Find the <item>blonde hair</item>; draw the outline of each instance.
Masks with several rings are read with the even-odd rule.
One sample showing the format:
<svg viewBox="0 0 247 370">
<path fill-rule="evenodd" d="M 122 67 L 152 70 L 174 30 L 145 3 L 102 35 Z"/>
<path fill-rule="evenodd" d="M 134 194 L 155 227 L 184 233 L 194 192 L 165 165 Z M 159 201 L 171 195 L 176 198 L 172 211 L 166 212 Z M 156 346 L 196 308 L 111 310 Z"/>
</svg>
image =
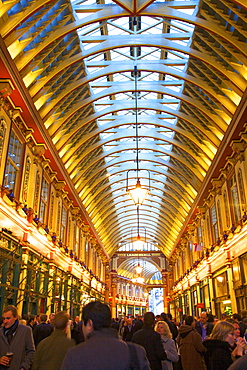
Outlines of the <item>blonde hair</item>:
<svg viewBox="0 0 247 370">
<path fill-rule="evenodd" d="M 210 338 L 212 339 L 216 339 L 224 341 L 228 333 L 234 333 L 234 326 L 230 323 L 226 321 L 218 321 L 215 325 L 211 334 Z"/>
<path fill-rule="evenodd" d="M 165 321 L 158 321 L 155 325 L 154 330 L 157 331 L 158 325 L 162 324 L 164 328 L 164 336 L 170 338 L 172 338 L 172 335 L 170 329 L 168 325 Z"/>
</svg>

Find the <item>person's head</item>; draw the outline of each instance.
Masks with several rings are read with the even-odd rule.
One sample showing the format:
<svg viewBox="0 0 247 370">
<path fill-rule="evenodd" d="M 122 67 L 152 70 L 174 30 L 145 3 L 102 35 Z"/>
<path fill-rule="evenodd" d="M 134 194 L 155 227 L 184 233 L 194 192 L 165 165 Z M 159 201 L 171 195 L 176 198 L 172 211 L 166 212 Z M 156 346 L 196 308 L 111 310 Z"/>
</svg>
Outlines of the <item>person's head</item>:
<svg viewBox="0 0 247 370">
<path fill-rule="evenodd" d="M 35 315 L 31 314 L 29 315 L 28 316 L 27 321 L 27 325 L 33 326 L 35 323 L 35 319 L 36 321 Z"/>
<path fill-rule="evenodd" d="M 194 317 L 192 316 L 187 315 L 184 320 L 186 326 L 187 325 L 192 326 L 192 325 L 194 322 Z"/>
<path fill-rule="evenodd" d="M 154 326 L 155 322 L 155 317 L 153 313 L 154 312 L 146 312 L 144 315 L 144 325 L 150 327 Z"/>
<path fill-rule="evenodd" d="M 49 318 L 49 323 L 52 325 L 54 325 L 55 313 L 50 313 Z"/>
<path fill-rule="evenodd" d="M 47 319 L 47 315 L 45 314 L 41 314 L 40 316 L 40 320 L 42 323 L 46 323 Z"/>
<path fill-rule="evenodd" d="M 238 322 L 236 320 L 233 324 L 234 328 L 234 335 L 235 339 L 239 338 L 240 336 L 240 327 Z"/>
<path fill-rule="evenodd" d="M 200 321 L 203 325 L 207 323 L 208 317 L 207 312 L 201 312 L 200 317 Z"/>
<path fill-rule="evenodd" d="M 79 316 L 76 316 L 74 321 L 77 323 L 79 323 L 80 319 Z"/>
<path fill-rule="evenodd" d="M 160 335 L 164 335 L 165 337 L 172 338 L 172 335 L 169 328 L 168 324 L 164 321 L 158 321 L 155 325 L 155 326 L 154 330 L 160 334 Z"/>
<path fill-rule="evenodd" d="M 241 315 L 236 313 L 232 315 L 233 320 L 240 322 L 241 320 Z"/>
<path fill-rule="evenodd" d="M 111 324 L 111 313 L 109 307 L 105 304 L 104 304 L 99 301 L 93 301 L 84 306 L 82 311 L 83 331 L 85 337 L 86 339 L 88 335 L 95 330 L 97 331 L 102 329 L 103 328 L 109 328 Z"/>
<path fill-rule="evenodd" d="M 126 322 L 128 326 L 129 325 L 132 325 L 132 318 L 128 318 Z"/>
<path fill-rule="evenodd" d="M 54 318 L 54 326 L 56 330 L 60 330 L 64 331 L 66 329 L 69 319 L 69 314 L 63 311 L 61 311 L 57 313 Z"/>
<path fill-rule="evenodd" d="M 208 317 L 207 321 L 211 323 L 215 322 L 214 321 L 214 315 L 210 313 L 208 313 Z"/>
<path fill-rule="evenodd" d="M 218 321 L 215 325 L 212 331 L 210 338 L 213 339 L 224 341 L 228 342 L 232 347 L 234 344 L 235 339 L 234 336 L 234 325 L 226 321 Z"/>
<path fill-rule="evenodd" d="M 241 310 L 241 313 L 242 319 L 246 317 L 247 317 L 247 310 Z"/>
<path fill-rule="evenodd" d="M 23 319 L 19 319 L 19 324 L 23 325 L 27 325 L 27 320 Z"/>
<path fill-rule="evenodd" d="M 160 316 L 161 316 L 161 320 L 163 321 L 167 321 L 167 317 L 166 313 L 162 312 Z"/>
<path fill-rule="evenodd" d="M 171 313 L 167 313 L 167 317 L 171 322 L 172 318 L 172 314 Z"/>
<path fill-rule="evenodd" d="M 10 305 L 6 307 L 3 312 L 3 326 L 7 329 L 11 327 L 11 326 L 15 324 L 16 320 L 18 320 L 17 308 L 14 306 Z"/>
</svg>

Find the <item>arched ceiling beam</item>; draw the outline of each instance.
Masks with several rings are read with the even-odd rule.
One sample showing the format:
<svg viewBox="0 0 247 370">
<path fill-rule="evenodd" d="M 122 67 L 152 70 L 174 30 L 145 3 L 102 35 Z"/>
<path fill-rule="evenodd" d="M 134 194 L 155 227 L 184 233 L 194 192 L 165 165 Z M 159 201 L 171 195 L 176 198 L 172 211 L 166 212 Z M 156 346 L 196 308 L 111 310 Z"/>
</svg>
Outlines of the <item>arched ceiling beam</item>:
<svg viewBox="0 0 247 370">
<path fill-rule="evenodd" d="M 82 20 L 78 20 L 54 31 L 40 44 L 29 52 L 16 59 L 16 62 L 19 70 L 23 69 L 30 64 L 30 68 L 27 69 L 26 73 L 29 73 L 33 67 L 31 62 L 35 59 L 35 57 L 51 44 L 57 40 L 76 30 L 96 22 L 100 22 L 114 18 L 125 17 L 131 16 L 130 13 L 124 11 L 120 7 L 108 5 L 95 13 L 92 14 Z M 247 48 L 245 43 L 237 42 L 223 29 L 222 29 L 214 23 L 173 9 L 170 4 L 164 3 L 152 4 L 137 16 L 143 16 L 160 17 L 178 20 L 200 27 L 219 36 L 231 45 L 235 49 L 239 51 L 244 55 L 247 55 Z M 134 46 L 152 46 L 164 48 L 164 39 L 166 43 L 165 47 L 182 52 L 186 54 L 194 56 L 211 64 L 210 57 L 196 50 L 192 50 L 189 48 L 170 42 L 159 35 L 149 35 L 156 41 L 153 43 L 146 43 L 136 41 Z M 87 57 L 100 51 L 106 51 L 114 48 L 119 47 L 119 41 L 116 43 L 109 41 L 100 43 L 101 49 L 97 46 L 92 48 L 85 55 L 81 54 L 82 59 Z M 215 68 L 219 66 L 219 72 L 222 72 L 222 64 L 215 62 Z M 129 43 L 125 45 L 123 44 L 124 36 L 121 42 L 120 46 L 131 46 Z M 77 60 L 78 56 L 74 56 L 72 64 L 80 60 Z M 66 67 L 67 63 L 61 67 L 61 71 Z M 87 6 L 83 9 L 87 10 Z M 169 33 L 169 39 L 171 36 Z"/>
<path fill-rule="evenodd" d="M 107 161 L 102 165 L 100 160 L 98 161 L 100 166 L 96 166 L 93 170 L 89 166 L 85 166 L 87 167 L 80 170 L 78 167 L 77 174 L 75 171 L 71 177 L 78 191 L 79 192 L 83 191 L 83 194 L 86 194 L 87 190 L 87 186 L 93 182 L 96 187 L 101 181 L 105 181 L 105 172 L 108 168 L 107 176 L 111 176 L 116 175 L 129 170 L 124 167 L 118 165 L 124 164 L 126 160 L 125 158 L 126 154 L 128 155 L 130 161 L 135 160 L 133 155 L 127 153 L 121 153 L 121 151 L 128 150 L 128 146 L 125 150 L 122 146 L 119 149 L 121 155 L 114 155 L 111 161 Z M 153 153 L 152 156 L 154 155 L 158 157 L 162 155 L 157 155 Z M 160 182 L 166 183 L 165 179 Z M 113 153 L 118 154 L 118 150 Z M 149 164 L 150 167 L 153 164 L 149 163 Z M 142 145 L 140 149 L 142 151 Z M 101 156 L 104 158 L 106 156 Z M 152 170 L 155 171 L 155 169 Z M 170 158 L 170 153 L 169 156 Z"/>
<path fill-rule="evenodd" d="M 148 154 L 144 157 L 142 154 L 140 157 L 140 161 L 144 161 L 144 158 L 158 164 L 162 166 L 162 165 L 171 169 L 177 172 L 183 176 L 185 180 L 185 183 L 188 184 L 193 187 L 196 195 L 198 190 L 200 186 L 200 182 L 199 181 L 196 185 L 195 181 L 193 184 L 194 179 L 191 179 L 186 176 L 186 174 L 181 172 L 181 169 L 174 165 L 161 159 L 162 158 L 156 158 L 154 155 L 153 158 L 147 158 L 151 156 Z M 97 191 L 97 194 L 93 194 L 94 198 L 98 197 L 99 193 L 104 192 L 106 197 L 108 195 L 108 191 L 105 189 L 110 186 L 110 182 L 101 186 L 100 190 Z M 88 197 L 84 200 L 83 197 L 83 191 L 79 194 L 82 199 L 83 199 L 86 207 L 88 211 L 91 211 L 87 208 L 90 207 L 90 202 Z M 132 163 L 128 163 L 128 168 L 131 169 L 135 170 L 134 162 L 132 158 Z M 149 169 L 152 172 L 156 169 L 150 168 Z M 145 178 L 141 174 L 140 178 Z M 119 179 L 115 182 L 119 184 Z M 143 169 L 141 168 L 139 169 L 141 170 Z M 144 169 L 148 168 L 142 168 Z"/>
<path fill-rule="evenodd" d="M 179 118 L 190 124 L 196 128 L 200 131 L 204 132 L 205 136 L 217 147 L 219 144 L 222 137 L 218 138 L 216 137 L 216 133 L 209 131 L 207 133 L 205 129 L 197 119 L 190 116 L 177 110 L 173 110 L 161 104 L 157 104 L 153 101 L 147 100 L 144 101 L 140 100 L 138 109 L 145 109 L 163 112 L 169 113 L 174 117 Z M 122 102 L 116 101 L 107 108 L 97 113 L 91 115 L 84 120 L 84 125 L 94 121 L 109 114 L 112 114 L 124 110 L 135 110 L 134 102 Z M 68 143 L 76 132 L 75 130 L 67 135 L 61 131 L 58 133 L 56 138 L 53 138 L 53 141 L 56 146 L 58 151 L 60 151 L 60 156 L 63 157 L 70 148 Z M 80 147 L 81 143 L 77 143 L 79 144 L 73 146 L 73 150 L 72 155 Z M 76 131 L 81 130 L 78 126 Z"/>
<path fill-rule="evenodd" d="M 236 108 L 235 103 L 231 102 L 229 98 L 225 97 L 225 91 L 219 94 L 204 81 L 200 81 L 200 79 L 189 75 L 186 80 L 191 84 L 200 87 L 208 95 L 213 98 L 214 101 L 218 102 L 218 107 L 215 107 L 215 109 L 221 109 L 227 117 L 231 118 Z M 57 120 L 56 114 L 55 117 L 51 116 L 44 122 L 48 130 L 56 119 L 56 124 L 54 128 L 52 128 L 52 133 L 49 129 L 50 134 L 54 136 L 57 130 L 63 129 L 68 119 L 81 109 L 83 103 L 80 101 L 73 106 L 60 120 Z M 157 70 L 157 72 L 172 75 L 177 78 L 185 79 L 185 74 L 182 72 L 176 71 L 169 69 L 172 71 L 166 71 L 162 72 Z M 78 125 L 72 132 L 72 134 L 78 129 L 83 122 L 82 120 Z M 91 98 L 85 102 L 88 104 Z M 84 123 L 87 124 L 87 118 Z M 163 69 L 159 67 L 159 70 Z M 163 68 L 164 70 L 169 68 Z M 246 82 L 245 85 L 246 88 Z"/>
<path fill-rule="evenodd" d="M 204 106 L 200 100 L 194 97 L 192 98 L 180 92 L 178 92 L 163 86 L 166 84 L 161 81 L 154 81 L 150 82 L 138 81 L 137 86 L 137 91 L 142 92 L 155 92 L 153 93 L 168 95 L 172 97 L 180 100 L 198 109 L 203 114 L 211 121 L 221 129 L 221 126 L 224 125 L 222 128 L 224 132 L 227 127 L 226 123 L 219 118 L 216 114 L 212 116 L 212 112 Z M 98 92 L 100 93 L 93 94 L 89 97 L 84 99 L 79 103 L 81 104 L 80 109 L 82 109 L 93 103 L 97 102 L 97 100 L 114 95 L 124 93 L 135 92 L 135 85 L 133 80 L 128 82 L 113 82 L 105 83 L 99 82 L 99 87 L 105 90 Z M 75 90 L 81 88 L 80 84 L 76 85 L 73 90 L 67 88 L 67 91 L 63 91 L 57 98 L 47 102 L 46 96 L 42 96 L 40 101 L 45 103 L 40 108 L 38 103 L 36 105 L 42 118 L 46 120 L 54 113 L 56 113 L 56 106 L 60 104 L 65 98 Z M 240 95 L 243 93 L 239 90 L 238 94 Z M 215 123 L 213 117 L 217 118 Z M 165 98 L 163 101 L 165 102 Z"/>
<path fill-rule="evenodd" d="M 2 37 L 6 39 L 12 32 L 14 36 L 15 37 L 11 39 L 17 40 L 19 36 L 20 38 L 20 34 L 18 31 L 14 32 L 16 28 L 35 13 L 42 9 L 45 6 L 51 3 L 51 0 L 36 0 L 34 1 L 29 3 L 30 5 L 25 7 L 21 12 L 17 15 L 10 17 L 7 21 L 5 18 L 5 21 L 1 27 L 1 33 Z M 17 4 L 19 3 L 19 0 L 14 0 L 16 1 L 11 0 L 13 1 L 6 1 L 1 5 L 0 12 L 0 17 L 4 15 L 6 13 Z M 55 3 L 54 0 L 53 3 Z"/>
<path fill-rule="evenodd" d="M 106 212 L 113 208 L 120 208 L 131 207 L 131 205 L 133 209 L 133 202 L 129 199 L 122 199 L 118 196 L 113 200 L 109 197 L 104 199 L 98 206 L 99 208 L 99 212 L 97 212 L 94 208 L 92 211 L 90 215 L 91 219 L 97 224 L 95 225 L 99 225 L 100 221 L 100 217 L 103 213 L 102 208 Z M 173 208 L 169 207 L 167 204 L 165 208 L 161 207 L 160 201 L 155 200 L 157 199 L 152 198 L 152 200 L 150 200 L 146 199 L 145 203 L 145 207 L 149 207 L 151 209 L 155 209 L 159 213 L 160 213 L 165 216 L 168 215 L 168 217 L 174 216 L 173 223 L 177 225 L 180 229 L 181 228 L 184 221 L 184 217 L 180 214 L 175 213 Z M 113 203 L 114 200 L 114 205 Z M 132 204 L 129 203 L 131 202 Z"/>
<path fill-rule="evenodd" d="M 142 207 L 142 212 L 140 215 L 140 223 L 142 226 L 142 219 L 150 219 L 152 216 L 152 220 L 154 225 L 154 228 L 157 223 L 161 223 L 163 225 L 167 225 L 167 227 L 173 227 L 174 230 L 179 233 L 180 232 L 180 228 L 172 222 L 171 218 L 168 217 L 166 218 L 162 215 L 157 212 L 154 211 L 155 208 L 152 208 L 152 212 L 148 212 L 148 210 L 144 210 Z M 125 225 L 125 218 L 127 223 L 129 223 L 129 218 L 133 216 L 134 211 L 132 206 L 130 209 L 122 208 L 122 212 L 118 212 L 117 216 L 119 220 L 118 224 L 122 225 L 117 227 L 122 230 Z M 115 214 L 112 212 L 108 212 L 108 213 L 102 220 L 102 221 L 106 220 L 107 222 L 107 226 L 110 230 L 114 225 L 116 220 L 115 219 Z M 101 233 L 101 231 L 105 232 L 103 224 L 99 222 L 97 226 L 97 222 L 95 226 L 97 228 L 97 232 Z M 157 215 L 157 218 L 153 218 L 153 214 Z M 141 216 L 145 214 L 145 217 Z"/>
<path fill-rule="evenodd" d="M 155 156 L 157 158 L 164 156 L 168 156 L 176 160 L 184 165 L 197 177 L 199 181 L 203 180 L 205 173 L 209 166 L 208 164 L 204 163 L 203 158 L 195 156 L 191 150 L 184 151 L 184 144 L 182 147 L 178 145 L 176 140 L 173 142 L 167 141 L 149 142 L 144 140 L 140 142 L 140 150 L 149 150 L 150 160 L 146 153 L 140 153 L 143 161 L 151 162 Z M 117 153 L 118 151 L 115 152 L 115 148 L 109 151 L 109 155 L 107 151 L 104 156 L 98 156 L 92 159 L 91 165 L 95 165 L 98 161 L 98 163 L 104 158 L 116 157 L 112 161 L 108 162 L 109 167 L 110 167 L 119 160 L 119 163 L 125 160 L 121 157 L 126 157 L 126 161 L 135 160 L 135 154 L 126 152 L 130 150 L 134 151 L 136 147 L 134 143 L 129 143 L 127 140 L 126 145 L 125 153 Z M 194 168 L 192 168 L 193 164 L 187 159 L 182 158 L 181 154 L 177 154 L 172 151 L 166 150 L 161 146 L 167 144 L 165 143 L 172 144 L 181 149 L 190 156 L 195 161 Z M 141 133 L 140 137 L 148 138 L 152 135 L 146 131 L 144 137 Z M 114 146 L 115 139 L 112 141 L 108 141 Z M 119 135 L 121 139 L 126 138 Z M 130 135 L 129 138 L 131 139 L 134 137 Z M 84 175 L 86 172 L 84 169 Z M 72 180 L 74 177 L 72 174 Z M 149 134 L 150 136 L 146 136 Z M 78 173 L 78 167 L 77 170 Z"/>
<path fill-rule="evenodd" d="M 157 195 L 154 190 L 153 187 L 150 192 L 159 199 L 160 199 L 165 203 L 162 203 L 165 210 L 169 205 L 170 204 L 175 208 L 180 208 L 180 212 L 182 213 L 182 216 L 186 217 L 187 213 L 188 212 L 190 208 L 188 204 L 175 197 L 171 192 L 165 189 L 163 190 L 162 195 Z M 113 202 L 113 209 L 110 209 L 102 214 L 99 214 L 98 217 L 99 218 L 95 217 L 95 227 L 97 228 L 97 232 L 101 222 L 105 221 L 108 226 L 110 225 L 110 219 L 113 213 L 115 218 L 118 219 L 121 213 L 127 214 L 128 213 L 133 213 L 133 211 L 136 215 L 136 209 L 132 207 L 128 208 L 129 207 L 121 207 L 122 211 L 123 212 L 116 212 L 115 208 L 115 204 Z M 178 204 L 179 204 L 179 207 L 176 207 L 173 203 L 173 201 Z M 184 211 L 186 212 L 182 212 L 182 209 L 186 210 Z M 121 187 L 116 190 L 122 189 L 122 187 Z M 174 211 L 174 216 L 176 216 L 176 214 Z M 169 198 L 166 197 L 168 196 Z M 142 208 L 143 210 L 143 205 Z"/>
<path fill-rule="evenodd" d="M 118 251 L 120 241 L 127 239 L 125 238 L 130 238 L 131 230 L 131 225 L 130 223 L 128 228 L 127 226 L 123 231 L 122 229 L 120 234 L 119 230 L 119 226 L 114 229 L 115 233 L 111 232 L 111 234 L 104 233 L 100 234 L 99 235 L 102 240 L 102 242 L 107 250 L 109 255 L 116 252 L 117 249 Z M 170 239 L 174 240 L 176 239 L 178 234 L 173 232 L 172 230 L 164 232 L 163 229 L 165 228 L 156 224 L 156 228 L 157 236 L 155 236 L 155 239 L 158 243 L 161 249 L 166 251 L 166 245 L 168 245 L 168 239 L 170 242 Z M 155 235 L 155 227 L 152 226 L 147 223 L 149 222 L 145 220 L 146 229 L 151 230 L 152 239 L 154 234 Z M 134 221 L 135 220 L 132 220 L 132 226 Z M 163 231 L 163 234 L 160 233 Z"/>
<path fill-rule="evenodd" d="M 93 203 L 91 205 L 89 201 L 87 205 L 85 205 L 87 212 L 89 212 L 91 217 L 91 213 L 94 212 L 94 209 L 96 205 L 96 203 L 98 207 L 102 201 L 103 203 L 105 199 L 110 196 L 113 202 L 119 195 L 115 192 L 112 191 L 114 190 L 110 190 L 106 191 L 105 189 L 105 194 L 101 191 L 97 198 L 97 201 L 95 198 Z M 187 183 L 187 187 L 184 187 L 185 191 L 185 194 L 189 193 L 192 194 L 191 187 L 188 182 L 185 182 L 186 185 Z M 121 182 L 123 183 L 121 188 L 126 190 L 126 182 L 124 181 Z M 108 187 L 109 189 L 110 187 L 110 183 Z M 119 183 L 119 182 L 120 181 L 116 182 Z M 118 185 L 121 186 L 121 185 L 122 184 Z M 197 194 L 196 192 L 195 194 Z M 195 198 L 195 195 L 194 196 Z"/>
<path fill-rule="evenodd" d="M 163 179 L 152 180 L 151 188 L 156 190 L 165 192 L 167 187 L 171 188 L 177 195 L 179 198 L 184 200 L 184 202 L 191 206 L 194 200 L 194 198 L 192 198 L 188 192 L 184 193 L 183 194 L 182 189 L 179 189 L 176 182 L 170 182 L 165 178 Z M 96 187 L 102 182 L 105 180 L 105 174 L 98 178 L 93 182 L 92 188 Z M 122 169 L 118 170 L 118 168 L 114 169 L 116 170 L 110 173 L 111 176 L 115 176 L 119 174 L 122 175 L 123 171 Z M 115 180 L 115 183 L 125 182 L 126 184 L 126 179 L 122 179 Z M 86 188 L 92 186 L 90 185 L 85 185 Z M 147 177 L 147 184 L 149 180 Z M 147 170 L 153 173 L 153 171 Z M 140 179 L 142 178 L 144 177 L 140 177 Z"/>
<path fill-rule="evenodd" d="M 144 115 L 146 116 L 140 115 L 138 117 L 138 125 L 154 126 L 158 127 L 157 131 L 161 131 L 161 135 L 165 140 L 166 135 L 162 136 L 162 130 L 159 130 L 159 128 L 164 130 L 168 129 L 178 134 L 191 141 L 192 145 L 197 147 L 199 151 L 202 151 L 205 156 L 211 161 L 214 157 L 217 149 L 216 144 L 214 151 L 209 148 L 209 144 L 204 139 L 205 145 L 201 141 L 196 138 L 194 134 L 182 128 L 177 125 L 171 124 L 163 119 L 156 116 Z M 80 140 L 80 144 L 82 145 L 93 138 L 108 131 L 116 130 L 120 127 L 126 126 L 135 125 L 135 115 L 129 116 L 120 116 L 117 118 L 109 117 L 109 121 L 102 126 L 98 127 L 90 132 L 84 134 Z M 121 151 L 122 146 L 121 143 L 118 147 L 118 151 Z M 65 161 L 67 161 L 67 155 L 64 156 Z"/>
<path fill-rule="evenodd" d="M 180 204 L 181 208 L 184 209 L 186 215 L 190 208 L 189 204 L 182 198 L 180 198 L 174 194 L 174 193 L 167 189 L 160 190 L 159 192 L 155 192 L 155 187 L 151 186 L 150 192 L 163 201 L 173 204 L 173 200 L 174 201 L 179 204 Z M 111 186 L 114 186 L 115 183 L 114 192 L 123 191 L 121 190 L 126 189 L 126 186 L 118 181 L 111 183 Z M 108 193 L 108 190 L 109 186 L 106 187 L 106 190 L 102 185 L 102 189 L 99 193 L 98 192 L 99 196 L 104 192 L 106 196 L 110 195 L 114 191 L 110 190 Z M 87 209 L 87 206 L 91 203 L 94 198 L 89 193 L 88 199 L 88 203 L 84 205 Z M 169 202 L 166 197 L 164 197 L 164 194 L 168 196 L 169 196 Z M 92 193 L 97 190 L 92 189 Z M 114 200 L 114 194 L 111 199 Z M 140 180 L 142 181 L 142 179 L 140 176 Z M 162 192 L 162 195 L 158 193 Z M 89 213 L 91 212 L 88 209 Z"/>
<path fill-rule="evenodd" d="M 157 212 L 165 216 L 167 216 L 171 218 L 172 215 L 174 218 L 173 220 L 171 219 L 172 222 L 177 225 L 180 229 L 184 221 L 184 217 L 180 214 L 179 213 L 175 214 L 174 209 L 167 204 L 165 208 L 161 207 L 161 203 L 156 200 L 152 199 L 151 201 L 147 199 L 145 202 L 145 206 L 146 208 L 150 208 L 152 210 L 157 210 Z M 117 205 L 114 201 L 114 207 L 123 204 L 120 208 L 124 208 L 128 206 L 125 205 L 128 201 L 131 201 L 129 199 L 125 200 L 120 200 Z M 91 216 L 92 219 L 94 219 L 96 224 L 100 224 L 100 214 L 103 214 L 99 212 L 99 213 L 95 214 L 95 217 Z M 112 200 L 108 198 L 107 202 L 112 204 Z M 106 212 L 108 212 L 109 208 L 110 207 L 106 207 Z M 133 207 L 133 203 L 132 205 L 128 204 L 129 207 Z"/>
</svg>

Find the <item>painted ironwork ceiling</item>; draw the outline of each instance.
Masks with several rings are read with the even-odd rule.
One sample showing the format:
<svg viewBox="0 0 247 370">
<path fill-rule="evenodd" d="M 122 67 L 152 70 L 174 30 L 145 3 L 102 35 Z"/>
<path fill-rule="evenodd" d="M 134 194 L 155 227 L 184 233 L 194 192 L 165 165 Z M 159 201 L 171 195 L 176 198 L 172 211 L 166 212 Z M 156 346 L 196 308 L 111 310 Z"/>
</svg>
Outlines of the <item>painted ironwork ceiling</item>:
<svg viewBox="0 0 247 370">
<path fill-rule="evenodd" d="M 138 119 L 139 175 L 142 185 L 148 187 L 149 173 L 151 180 L 151 191 L 140 211 L 140 234 L 156 246 L 168 257 L 195 200 L 220 143 L 246 88 L 247 70 L 247 9 L 246 0 L 158 1 L 130 0 L 118 1 L 105 0 L 93 1 L 44 0 L 28 1 L 0 1 L 0 33 L 63 162 L 107 252 L 111 256 L 126 242 L 130 243 L 132 234 L 137 222 L 136 208 L 126 192 L 126 178 L 128 170 L 130 183 L 136 183 L 136 153 L 135 120 L 136 109 Z M 138 73 L 137 88 L 138 99 L 136 107 L 134 69 L 136 65 Z"/>
</svg>

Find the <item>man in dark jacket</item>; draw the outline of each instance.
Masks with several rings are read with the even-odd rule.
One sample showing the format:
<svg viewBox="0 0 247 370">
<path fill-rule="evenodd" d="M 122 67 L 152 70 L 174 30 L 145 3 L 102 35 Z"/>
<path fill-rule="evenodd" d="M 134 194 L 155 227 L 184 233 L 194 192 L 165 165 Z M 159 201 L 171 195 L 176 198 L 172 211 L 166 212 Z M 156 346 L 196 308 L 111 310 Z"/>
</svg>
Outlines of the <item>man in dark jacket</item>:
<svg viewBox="0 0 247 370">
<path fill-rule="evenodd" d="M 150 363 L 151 370 L 162 370 L 162 365 L 161 361 L 166 360 L 167 356 L 163 348 L 161 340 L 160 334 L 154 331 L 155 317 L 152 312 L 146 312 L 144 315 L 144 324 L 143 328 L 134 333 L 132 340 L 133 342 L 138 344 L 144 347 L 146 351 L 148 359 Z"/>
<path fill-rule="evenodd" d="M 75 345 L 75 341 L 72 339 L 68 339 L 66 334 L 66 330 L 69 319 L 69 315 L 65 312 L 59 312 L 55 315 L 54 322 L 54 330 L 51 335 L 44 339 L 38 344 L 32 367 L 32 370 L 49 370 L 60 369 L 65 355 L 69 348 L 73 347 Z"/>
<path fill-rule="evenodd" d="M 0 369 L 2 370 L 6 369 L 13 370 L 29 370 L 34 356 L 35 350 L 33 339 L 32 330 L 31 328 L 25 325 L 20 325 L 18 319 L 17 310 L 15 306 L 9 305 L 11 306 L 7 306 L 3 312 L 3 326 L 0 330 Z M 10 365 L 9 359 L 6 355 L 8 352 L 13 354 L 13 358 Z"/>
<path fill-rule="evenodd" d="M 209 337 L 213 329 L 213 324 L 208 322 L 208 316 L 206 312 L 202 312 L 200 316 L 200 320 L 196 322 L 195 328 L 201 336 L 202 338 L 202 340 L 204 340 Z"/>
<path fill-rule="evenodd" d="M 47 315 L 45 314 L 41 314 L 40 317 L 41 322 L 40 324 L 35 326 L 33 333 L 35 346 L 36 346 L 36 348 L 40 341 L 49 336 L 53 331 L 53 326 L 50 324 L 48 324 L 46 323 L 47 319 Z"/>
<path fill-rule="evenodd" d="M 61 370 L 117 370 L 127 370 L 130 364 L 135 362 L 130 355 L 134 352 L 134 357 L 138 363 L 138 365 L 140 370 L 150 370 L 149 364 L 146 355 L 145 350 L 141 347 L 130 342 L 128 344 L 118 338 L 118 334 L 116 330 L 110 327 L 111 323 L 111 316 L 109 306 L 98 301 L 92 301 L 84 307 L 82 312 L 83 332 L 86 340 L 75 347 L 70 349 L 65 356 Z M 139 368 L 134 366 L 134 369 Z"/>
<path fill-rule="evenodd" d="M 126 322 L 126 325 L 124 326 L 123 335 L 122 339 L 127 342 L 131 341 L 134 333 L 135 331 L 135 330 L 134 326 L 132 322 L 132 318 L 128 318 Z"/>
</svg>

